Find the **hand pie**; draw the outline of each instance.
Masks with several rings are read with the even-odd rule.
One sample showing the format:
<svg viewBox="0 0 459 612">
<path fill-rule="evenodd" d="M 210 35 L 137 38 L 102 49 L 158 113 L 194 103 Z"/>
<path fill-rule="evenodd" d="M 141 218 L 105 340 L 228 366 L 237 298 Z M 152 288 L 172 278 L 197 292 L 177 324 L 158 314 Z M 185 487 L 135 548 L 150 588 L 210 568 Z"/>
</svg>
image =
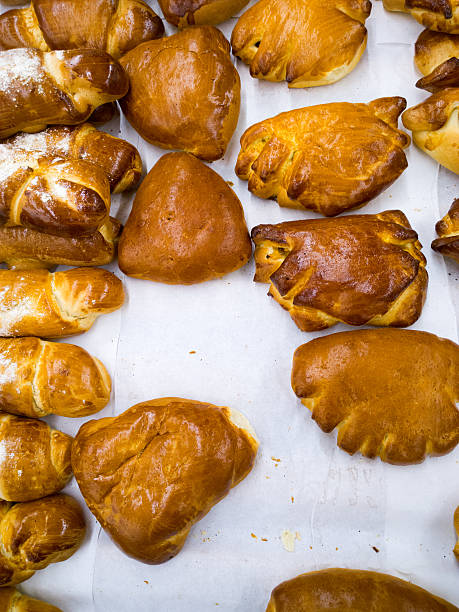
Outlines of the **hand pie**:
<svg viewBox="0 0 459 612">
<path fill-rule="evenodd" d="M 341 79 L 354 69 L 365 50 L 367 38 L 367 31 L 364 24 L 371 11 L 370 0 L 260 0 L 240 17 L 233 31 L 231 41 L 233 53 L 250 66 L 250 73 L 252 77 L 274 81 L 287 81 L 290 87 L 308 87 L 329 84 Z"/>
<path fill-rule="evenodd" d="M 231 61 L 229 43 L 220 31 L 210 26 L 201 26 L 187 29 L 172 36 L 140 45 L 122 58 L 121 63 L 130 78 L 130 91 L 120 102 L 126 118 L 145 140 L 162 148 L 185 150 L 206 161 L 213 161 L 223 156 L 237 124 L 240 104 L 240 78 Z"/>
<path fill-rule="evenodd" d="M 458 114 L 459 102 L 459 88 L 447 88 L 433 94 L 423 102 L 406 110 L 401 117 L 405 127 L 412 131 L 413 141 L 421 149 L 439 163 L 459 175 L 459 158 L 458 151 L 459 129 L 459 118 Z"/>
<path fill-rule="evenodd" d="M 450 257 L 459 263 L 459 199 L 456 199 L 453 203 L 448 212 L 436 225 L 436 231 L 439 237 L 433 241 L 431 245 L 432 249 L 446 256 Z"/>
<path fill-rule="evenodd" d="M 0 609 L 4 612 L 62 612 L 62 610 L 54 606 L 43 601 L 32 598 L 18 591 L 12 587 L 5 587 L 0 589 Z"/>
<path fill-rule="evenodd" d="M 249 0 L 158 0 L 162 11 L 167 21 L 181 29 L 193 25 L 216 25 L 229 19 L 236 14 L 247 4 Z"/>
<path fill-rule="evenodd" d="M 399 97 L 377 99 L 367 104 L 343 103 L 330 103 L 289 111 L 258 123 L 247 129 L 241 138 L 241 147 L 236 166 L 236 174 L 242 179 L 248 181 L 249 191 L 261 198 L 277 199 L 279 206 L 310 209 L 327 216 L 333 216 L 349 209 L 361 206 L 373 198 L 395 181 L 408 166 L 403 148 L 409 145 L 409 137 L 397 128 L 398 117 L 406 105 L 406 101 Z"/>
<path fill-rule="evenodd" d="M 78 484 L 88 506 L 102 526 L 126 554 L 146 563 L 159 564 L 172 558 L 181 550 L 193 524 L 199 520 L 236 485 L 247 476 L 253 466 L 258 446 L 255 435 L 244 416 L 229 409 L 195 401 L 177 398 L 162 398 L 138 404 L 116 417 L 89 421 L 81 427 L 74 441 L 72 452 L 72 465 Z"/>
<path fill-rule="evenodd" d="M 371 571 L 335 568 L 331 568 L 303 574 L 282 583 L 273 590 L 266 612 L 371 612 L 393 612 L 397 610 L 405 612 L 458 612 L 458 608 L 444 600 L 413 584 L 390 575 Z"/>
<path fill-rule="evenodd" d="M 292 386 L 295 393 L 312 413 L 312 417 L 326 434 L 338 428 L 337 445 L 351 455 L 358 452 L 369 458 L 379 457 L 385 462 L 402 465 L 422 462 L 427 455 L 442 455 L 451 451 L 459 441 L 459 412 L 456 407 L 459 396 L 459 347 L 455 343 L 422 331 L 385 329 L 381 330 L 361 330 L 337 333 L 315 339 L 299 347 L 293 356 Z"/>
<path fill-rule="evenodd" d="M 254 256 L 256 264 L 255 281 L 271 283 L 269 293 L 288 312 L 301 331 L 318 331 L 342 322 L 352 325 L 409 326 L 420 316 L 427 288 L 427 276 L 424 257 L 420 250 L 421 246 L 405 215 L 399 211 L 388 211 L 375 215 L 354 215 L 333 219 L 300 220 L 271 225 L 259 225 L 252 230 L 252 237 L 256 247 Z"/>
<path fill-rule="evenodd" d="M 219 175 L 192 155 L 185 153 L 171 153 L 163 156 L 148 174 L 138 191 L 128 220 L 122 234 L 119 249 L 119 267 L 127 275 L 160 282 L 175 284 L 191 284 L 221 277 L 245 265 L 251 256 L 251 245 L 242 207 L 236 195 Z"/>
<path fill-rule="evenodd" d="M 424 30 L 419 36 L 415 45 L 415 63 L 420 72 L 425 76 L 416 83 L 416 87 L 435 93 L 447 87 L 459 87 L 459 36 L 427 30 Z"/>
<path fill-rule="evenodd" d="M 458 0 L 383 0 L 384 9 L 391 11 L 410 13 L 412 17 L 426 28 L 431 30 L 455 34 L 459 34 L 459 4 Z"/>
</svg>

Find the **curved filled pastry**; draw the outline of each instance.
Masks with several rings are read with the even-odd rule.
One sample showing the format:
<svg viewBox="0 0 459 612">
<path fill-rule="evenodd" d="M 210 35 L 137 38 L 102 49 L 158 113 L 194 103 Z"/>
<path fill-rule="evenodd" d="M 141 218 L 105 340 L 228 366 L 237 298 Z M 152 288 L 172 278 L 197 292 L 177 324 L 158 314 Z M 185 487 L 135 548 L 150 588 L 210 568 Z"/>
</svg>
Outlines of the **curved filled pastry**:
<svg viewBox="0 0 459 612">
<path fill-rule="evenodd" d="M 5 587 L 0 589 L 0 610 L 3 612 L 62 612 L 62 610 L 54 606 L 43 601 L 32 598 L 20 592 L 12 587 Z"/>
<path fill-rule="evenodd" d="M 236 14 L 247 4 L 249 0 L 158 0 L 160 6 L 167 21 L 181 29 L 193 25 L 216 25 L 229 19 Z"/>
<path fill-rule="evenodd" d="M 431 247 L 434 250 L 446 256 L 450 257 L 459 263 L 459 199 L 456 199 L 451 206 L 448 212 L 435 226 L 436 231 L 439 237 L 432 242 Z"/>
<path fill-rule="evenodd" d="M 456 407 L 459 396 L 459 346 L 449 340 L 422 331 L 385 329 L 381 330 L 361 330 L 337 333 L 315 339 L 299 347 L 294 353 L 292 375 L 292 388 L 302 402 L 312 413 L 312 417 L 325 433 L 338 429 L 337 445 L 351 455 L 358 452 L 369 458 L 379 457 L 385 462 L 402 465 L 422 462 L 427 455 L 443 455 L 451 451 L 459 441 L 459 412 Z"/>
<path fill-rule="evenodd" d="M 256 264 L 255 281 L 270 283 L 269 294 L 284 308 L 289 311 L 293 320 L 302 331 L 318 331 L 342 322 L 352 325 L 409 326 L 419 318 L 425 298 L 428 279 L 425 267 L 426 261 L 420 250 L 421 246 L 405 215 L 400 211 L 387 211 L 376 215 L 352 215 L 339 218 L 292 221 L 271 225 L 259 225 L 252 230 L 252 237 L 256 247 L 254 256 Z"/>
<path fill-rule="evenodd" d="M 367 31 L 364 24 L 371 11 L 371 2 L 366 0 L 260 0 L 240 17 L 233 31 L 231 39 L 233 53 L 250 66 L 250 73 L 252 77 L 274 81 L 287 81 L 289 87 L 308 87 L 329 84 L 341 79 L 354 69 L 365 50 L 367 39 Z"/>
<path fill-rule="evenodd" d="M 412 583 L 387 574 L 370 571 L 336 568 L 332 568 L 303 574 L 279 584 L 273 591 L 266 612 L 326 612 L 330 611 L 349 612 L 392 612 L 399 610 L 406 612 L 459 612 L 455 606 Z"/>
<path fill-rule="evenodd" d="M 425 30 L 419 36 L 415 45 L 415 63 L 420 72 L 425 76 L 416 83 L 416 87 L 435 93 L 447 87 L 459 87 L 459 36 L 455 35 Z"/>
<path fill-rule="evenodd" d="M 247 129 L 241 137 L 241 148 L 235 170 L 240 179 L 248 181 L 248 189 L 254 194 L 264 199 L 275 198 L 280 206 L 310 209 L 327 216 L 333 216 L 349 209 L 361 206 L 376 196 L 396 180 L 407 167 L 407 161 L 403 150 L 410 142 L 409 136 L 397 128 L 398 117 L 407 104 L 404 98 L 393 97 L 377 99 L 367 104 L 345 103 L 330 103 L 289 111 L 258 123 Z"/>
<path fill-rule="evenodd" d="M 455 34 L 459 34 L 459 0 L 382 0 L 385 10 L 408 13 L 427 29 Z"/>
<path fill-rule="evenodd" d="M 253 466 L 258 446 L 254 433 L 245 417 L 229 409 L 195 401 L 178 398 L 162 398 L 135 405 L 117 417 L 89 421 L 81 427 L 75 439 L 72 450 L 72 465 L 78 484 L 88 506 L 102 526 L 125 553 L 145 563 L 158 564 L 167 561 L 180 552 L 194 523 L 199 520 L 235 486 L 247 476 Z"/>
</svg>

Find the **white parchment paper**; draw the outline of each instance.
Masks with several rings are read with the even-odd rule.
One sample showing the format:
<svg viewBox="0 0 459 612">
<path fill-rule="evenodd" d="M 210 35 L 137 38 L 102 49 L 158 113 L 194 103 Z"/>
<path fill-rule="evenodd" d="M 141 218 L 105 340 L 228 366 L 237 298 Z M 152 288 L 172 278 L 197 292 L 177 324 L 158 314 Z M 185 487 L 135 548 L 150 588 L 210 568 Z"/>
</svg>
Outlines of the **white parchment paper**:
<svg viewBox="0 0 459 612">
<path fill-rule="evenodd" d="M 89 528 L 86 543 L 73 558 L 39 573 L 24 585 L 24 591 L 49 600 L 69 612 L 149 611 L 160 612 L 264 612 L 272 587 L 298 573 L 333 566 L 380 570 L 412 581 L 459 605 L 459 569 L 453 555 L 454 536 L 452 514 L 459 501 L 457 481 L 459 450 L 441 458 L 430 458 L 419 466 L 396 467 L 344 453 L 336 447 L 336 436 L 323 434 L 290 389 L 291 358 L 296 347 L 318 335 L 299 332 L 287 313 L 266 295 L 268 286 L 253 283 L 254 262 L 220 280 L 190 287 L 168 286 L 124 277 L 114 264 L 110 268 L 123 278 L 128 298 L 122 310 L 99 319 L 90 332 L 72 339 L 105 362 L 114 380 L 114 397 L 109 407 L 95 417 L 118 414 L 135 403 L 157 397 L 174 395 L 235 407 L 248 417 L 260 438 L 260 450 L 253 472 L 194 527 L 182 552 L 173 560 L 160 566 L 143 565 L 120 552 L 87 511 Z M 275 202 L 256 199 L 234 173 L 240 136 L 250 124 L 286 110 L 331 101 L 368 101 L 380 96 L 403 95 L 411 106 L 427 96 L 413 85 L 419 77 L 413 66 L 413 43 L 422 28 L 408 16 L 386 12 L 377 0 L 368 21 L 369 43 L 363 58 L 352 74 L 334 85 L 303 90 L 288 90 L 286 85 L 252 80 L 244 63 L 236 62 L 242 81 L 242 105 L 239 125 L 224 159 L 211 166 L 230 182 L 243 204 L 248 226 L 316 216 L 312 213 L 280 209 Z M 438 166 L 413 146 L 407 150 L 409 167 L 393 186 L 359 212 L 373 213 L 396 208 L 403 210 L 419 234 L 427 258 L 430 281 L 426 306 L 415 327 L 457 340 L 457 328 L 450 286 L 458 281 L 453 270 L 448 277 L 443 259 L 429 248 L 439 215 Z M 120 126 L 114 121 L 111 131 L 138 146 L 148 171 L 165 151 L 145 143 L 122 118 Z M 83 419 L 52 418 L 53 425 L 74 435 Z M 442 171 L 442 197 L 455 197 L 456 176 Z M 134 196 L 123 194 L 114 205 L 122 221 L 126 220 Z M 229 39 L 235 19 L 220 26 Z M 345 326 L 337 326 L 321 334 L 352 329 Z M 74 481 L 67 489 L 81 499 Z M 441 201 L 442 214 L 451 202 Z M 156 2 L 150 3 L 160 15 Z"/>
</svg>

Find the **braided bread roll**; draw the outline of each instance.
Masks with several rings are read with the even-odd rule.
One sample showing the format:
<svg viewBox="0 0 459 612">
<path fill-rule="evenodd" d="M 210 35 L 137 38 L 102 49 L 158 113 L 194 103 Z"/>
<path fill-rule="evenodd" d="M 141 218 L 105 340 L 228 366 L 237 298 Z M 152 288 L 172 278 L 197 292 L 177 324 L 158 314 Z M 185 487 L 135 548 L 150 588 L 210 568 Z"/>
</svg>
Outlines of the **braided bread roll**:
<svg viewBox="0 0 459 612">
<path fill-rule="evenodd" d="M 63 612 L 60 609 L 43 601 L 32 598 L 20 592 L 12 587 L 8 587 L 0 589 L 0 612 Z"/>
<path fill-rule="evenodd" d="M 7 501 L 20 502 L 38 499 L 58 492 L 67 484 L 72 474 L 70 455 L 72 441 L 71 437 L 57 430 L 52 429 L 47 423 L 36 419 L 28 419 L 0 412 L 0 446 L 2 450 L 0 454 L 0 498 Z"/>
<path fill-rule="evenodd" d="M 0 16 L 0 50 L 22 47 L 31 47 L 46 51 L 58 49 L 93 48 L 106 51 L 116 59 L 143 42 L 161 37 L 164 33 L 164 27 L 161 20 L 143 0 L 33 0 L 28 8 L 9 11 Z M 25 4 L 21 1 L 14 4 Z"/>
<path fill-rule="evenodd" d="M 33 337 L 0 339 L 0 410 L 10 413 L 30 417 L 42 417 L 52 414 L 68 417 L 80 417 L 93 414 L 103 409 L 110 399 L 111 387 L 111 379 L 104 365 L 82 348 L 71 344 L 49 342 Z"/>
<path fill-rule="evenodd" d="M 100 314 L 109 313 L 119 308 L 124 303 L 124 291 L 121 281 L 112 273 L 100 268 L 74 268 L 69 270 L 51 273 L 45 270 L 32 270 L 19 272 L 14 270 L 0 270 L 0 336 L 6 337 L 27 336 L 35 336 L 51 338 L 62 337 L 77 334 L 88 330 Z"/>
<path fill-rule="evenodd" d="M 15 585 L 28 579 L 38 570 L 46 568 L 50 564 L 66 560 L 78 549 L 84 537 L 85 531 L 85 522 L 80 506 L 71 496 L 59 494 L 36 500 L 12 505 L 8 502 L 0 502 L 0 587 Z"/>
<path fill-rule="evenodd" d="M 127 93 L 129 86 L 128 78 L 119 63 L 105 52 L 91 49 L 84 49 L 44 52 L 33 49 L 14 49 L 0 53 L 0 138 L 5 138 L 20 131 L 35 132 L 42 130 L 49 124 L 73 125 L 84 122 L 99 105 L 119 99 Z"/>
</svg>

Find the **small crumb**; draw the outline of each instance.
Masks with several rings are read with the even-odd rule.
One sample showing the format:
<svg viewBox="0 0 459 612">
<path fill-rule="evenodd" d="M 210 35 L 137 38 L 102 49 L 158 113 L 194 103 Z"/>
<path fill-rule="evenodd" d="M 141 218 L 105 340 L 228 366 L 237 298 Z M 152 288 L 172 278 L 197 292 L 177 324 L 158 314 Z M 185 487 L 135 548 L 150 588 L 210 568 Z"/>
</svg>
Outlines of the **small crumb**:
<svg viewBox="0 0 459 612">
<path fill-rule="evenodd" d="M 204 536 L 207 534 L 206 530 L 201 530 L 201 535 Z"/>
<path fill-rule="evenodd" d="M 311 551 L 313 549 L 311 545 L 310 544 L 309 548 Z"/>
<path fill-rule="evenodd" d="M 292 495 L 291 499 L 291 503 L 294 503 L 294 498 Z"/>
<path fill-rule="evenodd" d="M 261 541 L 265 542 L 269 541 L 265 538 L 261 538 Z"/>
<path fill-rule="evenodd" d="M 257 536 L 253 533 L 251 533 L 251 537 L 255 539 L 257 539 Z"/>
<path fill-rule="evenodd" d="M 265 475 L 266 480 L 267 479 L 270 479 L 270 476 Z"/>
<path fill-rule="evenodd" d="M 282 545 L 286 551 L 290 552 L 294 552 L 295 548 L 295 540 L 301 540 L 301 535 L 297 532 L 294 533 L 287 529 L 282 531 L 281 536 Z"/>
<path fill-rule="evenodd" d="M 377 553 L 378 553 L 380 552 L 378 548 L 374 546 L 372 546 L 373 550 Z"/>
<path fill-rule="evenodd" d="M 194 350 L 190 351 L 189 350 L 189 354 L 196 354 L 196 351 Z"/>
<path fill-rule="evenodd" d="M 271 456 L 271 460 L 278 463 L 281 461 L 279 458 L 274 458 L 276 457 Z"/>
<path fill-rule="evenodd" d="M 149 583 L 149 581 L 148 580 L 144 580 L 144 583 L 148 585 Z"/>
</svg>

